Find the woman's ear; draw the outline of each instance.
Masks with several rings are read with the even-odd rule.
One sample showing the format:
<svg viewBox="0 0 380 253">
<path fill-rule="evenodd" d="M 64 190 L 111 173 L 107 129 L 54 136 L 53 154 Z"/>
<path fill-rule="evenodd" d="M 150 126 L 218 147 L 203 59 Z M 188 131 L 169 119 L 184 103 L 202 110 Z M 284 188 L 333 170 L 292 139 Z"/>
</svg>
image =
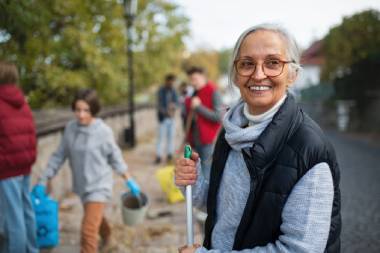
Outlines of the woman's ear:
<svg viewBox="0 0 380 253">
<path fill-rule="evenodd" d="M 298 69 L 293 69 L 295 70 L 289 71 L 288 75 L 288 79 L 289 85 L 290 86 L 295 82 L 298 76 Z"/>
</svg>

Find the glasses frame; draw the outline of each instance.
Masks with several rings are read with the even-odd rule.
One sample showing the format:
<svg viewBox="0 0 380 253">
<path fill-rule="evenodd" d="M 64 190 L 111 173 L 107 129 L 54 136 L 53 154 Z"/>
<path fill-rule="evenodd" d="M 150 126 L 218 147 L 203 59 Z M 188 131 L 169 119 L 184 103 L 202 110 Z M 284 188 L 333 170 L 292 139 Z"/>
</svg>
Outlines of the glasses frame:
<svg viewBox="0 0 380 253">
<path fill-rule="evenodd" d="M 283 71 L 285 64 L 294 63 L 296 62 L 294 60 L 288 61 L 287 61 L 276 59 L 278 61 L 282 63 L 282 67 L 280 73 L 277 75 L 267 75 L 264 70 L 264 64 L 261 64 L 261 68 L 263 73 L 268 77 L 275 77 L 280 76 L 283 72 Z M 244 58 L 242 58 L 234 60 L 234 67 L 237 74 L 244 77 L 250 77 L 255 73 L 257 65 L 259 64 L 255 63 L 254 68 L 251 74 L 247 75 L 243 75 L 240 73 L 239 72 L 237 68 L 237 62 L 241 61 L 242 60 L 248 60 Z"/>
</svg>

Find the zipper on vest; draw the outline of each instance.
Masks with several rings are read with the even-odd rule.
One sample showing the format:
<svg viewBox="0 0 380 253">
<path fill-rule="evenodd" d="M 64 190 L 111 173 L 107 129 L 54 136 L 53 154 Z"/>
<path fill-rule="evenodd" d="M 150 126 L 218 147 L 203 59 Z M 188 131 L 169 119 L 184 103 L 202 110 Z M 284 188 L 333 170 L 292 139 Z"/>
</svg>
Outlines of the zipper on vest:
<svg viewBox="0 0 380 253">
<path fill-rule="evenodd" d="M 268 168 L 266 167 L 260 170 L 254 165 L 251 159 L 253 158 L 251 153 L 250 153 L 249 149 L 242 149 L 243 156 L 248 170 L 251 178 L 250 183 L 250 191 L 246 205 L 249 208 L 244 210 L 241 222 L 239 225 L 237 232 L 235 236 L 235 242 L 234 240 L 233 250 L 241 250 L 240 246 L 243 242 L 244 236 L 246 233 L 250 222 L 253 218 L 255 213 L 258 201 L 258 197 L 261 190 L 265 172 Z M 261 171 L 262 173 L 258 172 Z"/>
</svg>

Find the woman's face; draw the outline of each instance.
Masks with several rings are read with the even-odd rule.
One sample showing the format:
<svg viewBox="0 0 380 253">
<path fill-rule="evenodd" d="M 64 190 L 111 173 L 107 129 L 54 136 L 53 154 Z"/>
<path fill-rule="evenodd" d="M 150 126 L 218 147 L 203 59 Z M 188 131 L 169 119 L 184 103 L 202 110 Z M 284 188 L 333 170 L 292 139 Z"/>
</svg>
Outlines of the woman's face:
<svg viewBox="0 0 380 253">
<path fill-rule="evenodd" d="M 237 59 L 246 59 L 256 64 L 256 68 L 251 76 L 242 76 L 237 73 L 235 75 L 235 82 L 240 90 L 242 98 L 248 105 L 250 113 L 255 115 L 263 113 L 267 111 L 279 101 L 285 94 L 288 86 L 289 86 L 294 82 L 296 75 L 289 72 L 289 64 L 284 64 L 283 70 L 281 74 L 275 77 L 268 77 L 263 71 L 262 65 L 264 61 L 272 60 L 289 61 L 286 52 L 286 44 L 283 38 L 278 34 L 272 31 L 262 30 L 258 30 L 248 35 L 241 44 Z"/>
<path fill-rule="evenodd" d="M 83 100 L 77 100 L 75 104 L 75 112 L 74 110 L 75 116 L 76 118 L 81 125 L 88 125 L 92 122 L 93 118 L 93 117 L 90 110 L 90 106 Z"/>
</svg>

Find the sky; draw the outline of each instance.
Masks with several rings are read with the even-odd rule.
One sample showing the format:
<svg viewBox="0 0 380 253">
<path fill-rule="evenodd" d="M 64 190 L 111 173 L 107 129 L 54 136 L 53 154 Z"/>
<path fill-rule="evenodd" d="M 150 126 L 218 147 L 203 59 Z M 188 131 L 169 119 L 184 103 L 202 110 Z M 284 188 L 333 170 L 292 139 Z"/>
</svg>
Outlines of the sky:
<svg viewBox="0 0 380 253">
<path fill-rule="evenodd" d="M 329 29 L 341 23 L 344 16 L 350 16 L 355 13 L 371 8 L 380 11 L 380 0 L 269 0 L 173 0 L 182 7 L 182 11 L 190 18 L 191 37 L 186 42 L 189 49 L 194 50 L 198 48 L 220 49 L 233 47 L 235 42 L 240 34 L 246 29 L 254 25 L 267 22 L 280 24 L 285 27 L 288 31 L 294 35 L 301 48 L 305 48 L 309 46 L 312 41 L 323 38 L 328 33 Z"/>
</svg>

